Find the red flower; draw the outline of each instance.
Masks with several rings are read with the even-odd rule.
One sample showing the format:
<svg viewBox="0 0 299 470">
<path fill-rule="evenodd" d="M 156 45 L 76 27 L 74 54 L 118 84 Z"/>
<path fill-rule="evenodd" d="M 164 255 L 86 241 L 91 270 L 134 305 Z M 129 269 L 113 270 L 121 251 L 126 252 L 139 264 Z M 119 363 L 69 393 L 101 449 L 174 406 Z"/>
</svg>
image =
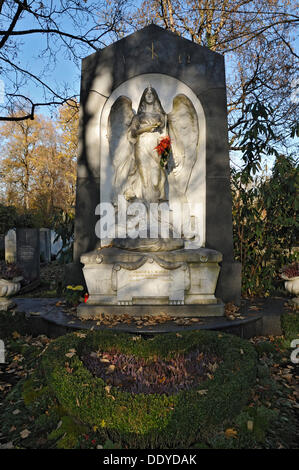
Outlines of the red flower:
<svg viewBox="0 0 299 470">
<path fill-rule="evenodd" d="M 171 141 L 169 136 L 165 136 L 167 137 L 162 138 L 157 147 L 155 147 L 155 150 L 157 150 L 159 155 L 162 155 L 165 151 L 169 151 L 171 147 Z"/>
<path fill-rule="evenodd" d="M 86 293 L 84 296 L 84 302 L 86 303 L 89 297 L 89 294 Z"/>
</svg>

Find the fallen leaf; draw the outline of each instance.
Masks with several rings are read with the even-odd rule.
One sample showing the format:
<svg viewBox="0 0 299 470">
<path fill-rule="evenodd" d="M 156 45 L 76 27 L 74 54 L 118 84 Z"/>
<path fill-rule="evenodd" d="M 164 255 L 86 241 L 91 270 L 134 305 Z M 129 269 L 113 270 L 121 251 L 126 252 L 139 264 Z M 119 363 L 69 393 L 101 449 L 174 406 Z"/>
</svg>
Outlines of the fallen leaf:
<svg viewBox="0 0 299 470">
<path fill-rule="evenodd" d="M 21 432 L 20 433 L 21 438 L 24 439 L 28 437 L 31 433 L 28 429 L 26 429 Z"/>
<path fill-rule="evenodd" d="M 230 438 L 237 438 L 237 431 L 235 429 L 231 428 L 227 428 L 225 432 L 225 437 Z"/>
<path fill-rule="evenodd" d="M 111 366 L 110 364 L 106 371 L 106 374 L 110 374 L 114 372 L 115 368 L 115 365 L 111 364 Z"/>
<path fill-rule="evenodd" d="M 76 350 L 74 349 L 70 349 L 68 353 L 65 354 L 66 357 L 71 358 L 76 354 Z"/>
<path fill-rule="evenodd" d="M 253 431 L 253 427 L 254 423 L 252 420 L 248 420 L 247 423 L 247 428 L 249 431 Z"/>
</svg>

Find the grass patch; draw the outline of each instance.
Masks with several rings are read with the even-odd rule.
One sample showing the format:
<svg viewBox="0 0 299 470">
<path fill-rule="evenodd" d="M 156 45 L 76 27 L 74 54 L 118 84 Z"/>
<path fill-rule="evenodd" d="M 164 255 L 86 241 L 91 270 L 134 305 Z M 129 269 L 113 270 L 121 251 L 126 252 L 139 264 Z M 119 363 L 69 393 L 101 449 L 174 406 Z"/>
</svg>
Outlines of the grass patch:
<svg viewBox="0 0 299 470">
<path fill-rule="evenodd" d="M 129 335 L 98 332 L 87 333 L 83 339 L 80 334 L 72 333 L 53 341 L 42 358 L 42 366 L 49 386 L 57 399 L 70 416 L 89 426 L 99 428 L 106 438 L 132 448 L 174 448 L 178 446 L 189 446 L 199 438 L 204 438 L 214 427 L 238 414 L 247 401 L 256 377 L 256 352 L 250 343 L 237 337 L 215 332 L 188 332 L 181 335 L 167 334 L 147 340 Z M 152 360 L 158 357 L 165 359 L 172 357 L 176 353 L 185 354 L 200 347 L 203 352 L 207 351 L 222 357 L 223 361 L 210 379 L 194 389 L 170 395 L 160 394 L 134 394 L 122 391 L 120 387 L 108 387 L 104 380 L 94 377 L 84 366 L 80 358 L 82 354 L 100 349 L 103 351 L 114 350 Z"/>
</svg>

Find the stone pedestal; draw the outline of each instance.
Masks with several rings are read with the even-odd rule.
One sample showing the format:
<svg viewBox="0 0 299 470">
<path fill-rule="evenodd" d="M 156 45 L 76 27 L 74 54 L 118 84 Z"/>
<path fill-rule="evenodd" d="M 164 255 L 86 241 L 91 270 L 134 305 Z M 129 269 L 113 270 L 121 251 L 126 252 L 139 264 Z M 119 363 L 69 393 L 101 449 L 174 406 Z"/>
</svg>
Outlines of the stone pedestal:
<svg viewBox="0 0 299 470">
<path fill-rule="evenodd" d="M 192 250 L 179 250 L 164 252 L 135 252 L 114 248 L 103 248 L 86 254 L 81 257 L 81 261 L 84 265 L 83 271 L 89 295 L 87 303 L 79 305 L 77 313 L 80 318 L 96 318 L 97 314 L 103 313 L 103 307 L 112 306 L 122 307 L 131 306 L 136 315 L 154 311 L 158 315 L 167 305 L 167 314 L 174 316 L 220 316 L 224 314 L 224 308 L 222 302 L 215 297 L 215 291 L 220 268 L 219 263 L 222 259 L 222 254 L 216 251 L 203 248 Z M 106 308 L 107 313 L 117 313 L 115 309 Z"/>
</svg>

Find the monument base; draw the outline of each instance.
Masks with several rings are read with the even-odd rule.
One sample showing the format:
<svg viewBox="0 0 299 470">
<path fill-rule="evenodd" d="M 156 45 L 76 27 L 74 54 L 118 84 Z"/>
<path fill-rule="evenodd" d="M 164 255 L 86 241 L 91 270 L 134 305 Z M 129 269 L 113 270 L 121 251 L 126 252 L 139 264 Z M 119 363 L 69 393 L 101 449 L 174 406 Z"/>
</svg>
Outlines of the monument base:
<svg viewBox="0 0 299 470">
<path fill-rule="evenodd" d="M 94 318 L 105 311 L 112 314 L 129 312 L 136 315 L 161 314 L 162 311 L 170 316 L 220 316 L 224 314 L 224 307 L 222 302 L 215 297 L 215 291 L 220 269 L 219 263 L 222 259 L 222 254 L 214 250 L 202 248 L 191 250 L 181 249 L 172 251 L 156 252 L 134 252 L 113 247 L 95 250 L 82 256 L 81 261 L 84 265 L 83 271 L 89 295 L 88 301 L 78 307 L 77 314 L 80 318 Z"/>
<path fill-rule="evenodd" d="M 173 317 L 191 318 L 202 317 L 222 317 L 224 314 L 224 303 L 218 299 L 217 303 L 213 304 L 191 305 L 164 305 L 163 307 L 160 305 L 135 305 L 127 307 L 120 305 L 111 306 L 107 305 L 100 305 L 80 304 L 77 309 L 77 317 L 83 320 L 97 320 L 101 319 L 103 314 L 114 315 L 128 315 L 134 317 L 140 317 L 150 315 L 155 316 L 159 316 L 162 314 Z"/>
</svg>

